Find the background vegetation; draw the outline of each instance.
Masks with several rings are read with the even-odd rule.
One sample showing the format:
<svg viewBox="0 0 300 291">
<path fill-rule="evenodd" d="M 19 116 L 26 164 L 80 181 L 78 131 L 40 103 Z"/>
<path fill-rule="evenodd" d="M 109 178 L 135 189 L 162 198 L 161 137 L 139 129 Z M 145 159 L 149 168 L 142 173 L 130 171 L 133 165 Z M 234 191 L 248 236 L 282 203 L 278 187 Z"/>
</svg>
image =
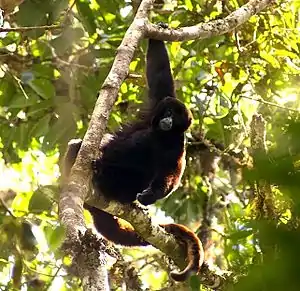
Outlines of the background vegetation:
<svg viewBox="0 0 300 291">
<path fill-rule="evenodd" d="M 300 210 L 300 138 L 299 110 L 300 106 L 300 2 L 296 0 L 279 1 L 231 33 L 209 39 L 167 44 L 179 98 L 192 109 L 195 121 L 188 137 L 188 165 L 180 189 L 170 197 L 150 208 L 157 221 L 174 221 L 185 224 L 197 232 L 205 245 L 207 263 L 221 272 L 230 271 L 227 290 L 299 290 L 300 282 L 299 272 L 300 242 L 299 220 Z M 119 44 L 134 15 L 136 1 L 98 0 L 59 1 L 53 0 L 0 1 L 6 13 L 0 39 L 0 190 L 0 290 L 78 290 L 80 283 L 68 268 L 71 262 L 58 251 L 64 233 L 58 222 L 57 207 L 58 195 L 59 159 L 63 154 L 69 139 L 84 136 L 99 89 L 109 70 Z M 120 286 L 129 285 L 132 267 L 136 268 L 143 283 L 135 282 L 137 288 L 155 290 L 172 290 L 161 254 L 152 248 L 145 249 L 122 249 L 126 263 L 115 264 L 110 271 L 112 289 L 123 290 Z M 244 1 L 166 0 L 156 4 L 152 14 L 153 22 L 164 21 L 174 28 L 224 17 L 242 5 Z M 111 115 L 107 131 L 111 132 L 133 117 L 140 107 L 146 92 L 144 72 L 146 41 L 142 42 L 131 64 L 129 76 L 122 85 L 117 102 Z M 251 141 L 250 120 L 257 111 L 266 121 L 266 145 L 268 152 L 258 151 Z M 204 290 L 197 278 L 193 278 L 184 285 L 176 285 L 175 290 Z M 4 30 L 11 27 L 45 26 L 49 28 Z M 269 191 L 270 196 L 261 204 L 259 198 Z"/>
</svg>

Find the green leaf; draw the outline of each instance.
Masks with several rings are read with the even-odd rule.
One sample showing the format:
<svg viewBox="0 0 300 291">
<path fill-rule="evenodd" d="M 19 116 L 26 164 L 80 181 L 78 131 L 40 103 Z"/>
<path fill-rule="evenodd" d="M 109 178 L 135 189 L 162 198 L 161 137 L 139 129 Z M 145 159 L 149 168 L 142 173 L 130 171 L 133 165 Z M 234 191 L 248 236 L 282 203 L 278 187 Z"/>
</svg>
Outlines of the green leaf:
<svg viewBox="0 0 300 291">
<path fill-rule="evenodd" d="M 40 40 L 38 40 L 32 44 L 31 49 L 32 53 L 35 57 L 39 57 L 42 59 L 48 58 L 52 57 L 51 47 L 50 47 L 49 43 L 39 39 Z"/>
<path fill-rule="evenodd" d="M 16 142 L 19 148 L 24 150 L 28 149 L 29 139 L 30 141 L 28 134 L 29 128 L 29 124 L 25 122 L 22 121 L 18 126 L 12 127 L 10 133 L 10 137 L 9 139 Z"/>
<path fill-rule="evenodd" d="M 49 211 L 52 209 L 53 203 L 42 189 L 37 189 L 33 194 L 29 202 L 28 209 L 30 212 L 41 213 L 45 211 Z"/>
<path fill-rule="evenodd" d="M 64 10 L 66 10 L 68 6 L 68 0 L 51 0 L 53 1 L 48 1 L 49 5 L 48 9 L 49 17 L 52 23 L 57 20 L 63 11 Z"/>
<path fill-rule="evenodd" d="M 84 1 L 80 0 L 82 1 L 77 1 L 76 4 L 78 11 L 79 14 L 81 18 L 81 20 L 84 26 L 88 32 L 90 34 L 94 34 L 96 31 L 97 26 L 95 22 L 94 12 L 91 9 L 88 2 Z"/>
<path fill-rule="evenodd" d="M 56 250 L 60 247 L 64 240 L 65 236 L 65 228 L 62 226 L 58 226 L 54 229 L 51 227 L 45 227 L 44 230 L 47 241 L 51 250 Z"/>
<path fill-rule="evenodd" d="M 53 85 L 49 80 L 45 79 L 35 79 L 29 82 L 29 86 L 40 96 L 45 99 L 49 99 L 54 97 L 55 95 L 55 89 Z"/>
<path fill-rule="evenodd" d="M 46 4 L 41 2 L 37 2 L 34 0 L 26 0 L 19 6 L 19 10 L 16 14 L 15 16 L 16 22 L 20 27 L 27 26 L 42 26 L 47 24 L 47 15 L 45 10 L 43 9 L 45 5 Z M 23 34 L 32 38 L 37 38 L 44 34 L 45 29 L 37 29 L 29 31 L 23 33 Z M 34 16 L 30 17 L 30 14 L 31 16 L 34 10 Z"/>
<path fill-rule="evenodd" d="M 213 111 L 214 109 L 214 117 L 218 119 L 221 119 L 225 117 L 229 113 L 229 109 L 231 106 L 231 102 L 224 94 L 218 93 L 214 99 L 213 97 L 212 104 L 212 105 L 214 105 Z"/>
<path fill-rule="evenodd" d="M 31 129 L 30 134 L 29 132 L 30 137 L 38 137 L 43 136 L 47 133 L 49 129 L 49 125 L 51 118 L 51 114 L 48 114 L 46 115 L 37 121 Z"/>
<path fill-rule="evenodd" d="M 11 102 L 16 94 L 16 89 L 15 85 L 12 80 L 12 78 L 7 75 L 0 81 L 0 106 L 8 106 Z"/>
<path fill-rule="evenodd" d="M 36 79 L 47 79 L 51 80 L 54 79 L 54 68 L 51 64 L 47 64 L 43 63 L 45 64 L 33 64 L 31 68 L 32 71 Z"/>
<path fill-rule="evenodd" d="M 185 4 L 188 10 L 192 11 L 193 9 L 193 5 L 191 1 L 192 0 L 185 0 Z"/>
<path fill-rule="evenodd" d="M 11 44 L 17 43 L 19 39 L 19 34 L 18 34 L 14 32 L 8 32 L 6 36 L 4 38 L 0 38 L 0 47 L 3 48 Z"/>
<path fill-rule="evenodd" d="M 251 230 L 239 230 L 241 231 L 237 231 L 228 235 L 228 239 L 232 240 L 233 242 L 234 243 L 251 235 L 252 233 L 253 235 L 253 231 Z"/>
<path fill-rule="evenodd" d="M 24 94 L 20 93 L 16 93 L 13 97 L 9 105 L 7 106 L 10 108 L 19 108 L 24 109 L 22 108 L 27 107 L 35 104 L 38 102 L 39 98 L 35 93 L 31 94 L 27 94 L 28 99 Z"/>
<path fill-rule="evenodd" d="M 76 125 L 75 121 L 71 112 L 76 112 L 76 107 L 71 103 L 62 103 L 59 108 L 61 113 L 58 119 L 54 121 L 54 124 L 52 124 L 49 131 L 45 137 L 43 141 L 43 150 L 52 149 L 55 145 L 60 144 L 66 143 L 75 135 L 76 129 Z"/>
<path fill-rule="evenodd" d="M 115 0 L 105 1 L 100 0 L 96 0 L 96 1 L 100 7 L 101 12 L 109 12 L 115 14 L 120 9 L 119 2 Z"/>
<path fill-rule="evenodd" d="M 201 283 L 198 277 L 199 276 L 194 276 L 196 275 L 192 276 L 191 276 L 189 280 L 189 284 L 191 288 L 191 291 L 199 291 L 200 289 Z"/>
<path fill-rule="evenodd" d="M 52 112 L 51 107 L 55 106 L 54 105 L 54 100 L 52 99 L 48 99 L 50 100 L 42 100 L 41 102 L 37 102 L 39 103 L 33 105 L 28 108 L 27 116 L 29 117 L 33 117 L 36 115 L 40 115 L 44 111 L 48 111 L 48 110 Z"/>
<path fill-rule="evenodd" d="M 273 66 L 275 68 L 280 68 L 280 64 L 274 56 L 273 58 L 273 55 L 269 52 L 264 51 L 260 51 L 260 56 Z"/>
</svg>

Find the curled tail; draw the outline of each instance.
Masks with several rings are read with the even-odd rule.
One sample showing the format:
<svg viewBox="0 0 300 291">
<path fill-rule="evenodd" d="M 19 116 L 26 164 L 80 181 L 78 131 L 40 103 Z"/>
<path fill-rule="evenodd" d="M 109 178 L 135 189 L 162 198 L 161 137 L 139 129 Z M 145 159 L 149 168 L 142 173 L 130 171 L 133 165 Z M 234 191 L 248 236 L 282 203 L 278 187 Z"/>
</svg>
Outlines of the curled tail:
<svg viewBox="0 0 300 291">
<path fill-rule="evenodd" d="M 146 73 L 149 90 L 149 98 L 153 106 L 166 97 L 175 97 L 174 83 L 171 71 L 168 54 L 165 46 L 164 42 L 159 40 L 149 39 L 148 50 L 147 49 L 146 61 L 147 65 L 146 69 Z"/>
<path fill-rule="evenodd" d="M 204 252 L 202 244 L 200 240 L 191 230 L 184 226 L 179 224 L 161 224 L 160 226 L 164 228 L 167 233 L 173 234 L 178 241 L 186 247 L 187 253 L 187 259 L 188 263 L 185 269 L 179 272 L 171 272 L 171 277 L 176 281 L 185 281 L 190 275 L 194 274 L 198 274 L 203 263 L 204 259 Z"/>
<path fill-rule="evenodd" d="M 116 217 L 97 208 L 85 204 L 84 207 L 89 210 L 93 218 L 95 227 L 99 233 L 100 233 L 107 239 L 119 245 L 132 247 L 135 246 L 149 246 L 148 242 L 144 240 L 136 233 L 131 225 L 124 224 L 123 221 Z M 177 224 L 160 224 L 161 227 L 164 228 L 167 233 L 173 234 L 180 244 L 184 245 L 187 252 L 187 259 L 188 263 L 185 269 L 180 272 L 171 272 L 172 279 L 176 281 L 184 281 L 193 274 L 198 274 L 204 259 L 204 253 L 201 241 L 199 239 L 193 232 L 183 225 Z"/>
</svg>

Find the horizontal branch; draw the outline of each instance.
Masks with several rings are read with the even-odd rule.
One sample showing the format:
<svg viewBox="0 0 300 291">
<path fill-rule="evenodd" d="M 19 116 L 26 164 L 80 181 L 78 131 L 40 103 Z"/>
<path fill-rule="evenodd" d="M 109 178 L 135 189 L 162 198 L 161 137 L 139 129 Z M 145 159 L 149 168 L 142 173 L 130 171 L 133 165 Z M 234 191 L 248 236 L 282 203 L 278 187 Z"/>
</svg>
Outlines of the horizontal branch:
<svg viewBox="0 0 300 291">
<path fill-rule="evenodd" d="M 151 38 L 169 41 L 183 41 L 199 39 L 203 39 L 224 34 L 233 30 L 247 21 L 252 16 L 258 13 L 273 2 L 273 0 L 250 0 L 248 3 L 242 6 L 223 19 L 219 19 L 203 23 L 188 27 L 182 27 L 178 29 L 174 29 L 162 28 L 149 22 L 147 24 L 147 30 L 146 37 Z"/>
<path fill-rule="evenodd" d="M 0 33 L 3 32 L 25 32 L 33 30 L 37 30 L 42 29 L 49 30 L 63 28 L 63 26 L 61 25 L 46 25 L 42 26 L 34 26 L 22 27 L 18 27 L 8 28 L 0 27 Z"/>
<path fill-rule="evenodd" d="M 166 232 L 156 224 L 153 223 L 151 217 L 145 212 L 144 208 L 134 203 L 130 205 L 126 204 L 125 205 L 116 201 L 108 201 L 97 193 L 91 193 L 91 195 L 88 199 L 87 203 L 91 205 L 123 219 L 130 223 L 138 234 L 145 240 L 165 254 L 174 261 L 176 265 L 182 269 L 186 267 L 187 262 L 186 258 L 187 254 L 183 253 L 184 249 L 178 243 L 176 239 Z M 221 276 L 211 271 L 206 264 L 203 264 L 198 275 L 203 285 L 208 287 L 213 285 L 216 290 L 221 290 L 223 284 L 226 279 Z"/>
<path fill-rule="evenodd" d="M 241 98 L 247 99 L 264 104 L 270 106 L 276 107 L 284 110 L 291 111 L 297 113 L 299 113 L 299 110 L 293 108 L 282 106 L 282 105 L 267 101 L 261 98 L 262 99 L 257 99 L 250 96 L 246 96 L 242 95 Z"/>
</svg>

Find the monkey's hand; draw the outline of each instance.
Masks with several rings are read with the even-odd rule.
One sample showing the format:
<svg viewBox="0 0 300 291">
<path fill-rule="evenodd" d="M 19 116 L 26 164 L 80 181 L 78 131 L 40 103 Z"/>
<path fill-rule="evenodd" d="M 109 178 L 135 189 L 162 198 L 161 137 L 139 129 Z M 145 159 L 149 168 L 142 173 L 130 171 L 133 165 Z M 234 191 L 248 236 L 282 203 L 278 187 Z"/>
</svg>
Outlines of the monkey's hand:
<svg viewBox="0 0 300 291">
<path fill-rule="evenodd" d="M 155 193 L 150 187 L 146 189 L 141 193 L 138 193 L 137 195 L 137 199 L 142 205 L 147 206 L 151 204 L 153 204 L 159 199 L 157 193 Z"/>
<path fill-rule="evenodd" d="M 157 22 L 159 23 L 155 24 L 161 28 L 164 28 L 165 29 L 169 27 L 169 25 L 167 23 L 163 22 Z"/>
</svg>

